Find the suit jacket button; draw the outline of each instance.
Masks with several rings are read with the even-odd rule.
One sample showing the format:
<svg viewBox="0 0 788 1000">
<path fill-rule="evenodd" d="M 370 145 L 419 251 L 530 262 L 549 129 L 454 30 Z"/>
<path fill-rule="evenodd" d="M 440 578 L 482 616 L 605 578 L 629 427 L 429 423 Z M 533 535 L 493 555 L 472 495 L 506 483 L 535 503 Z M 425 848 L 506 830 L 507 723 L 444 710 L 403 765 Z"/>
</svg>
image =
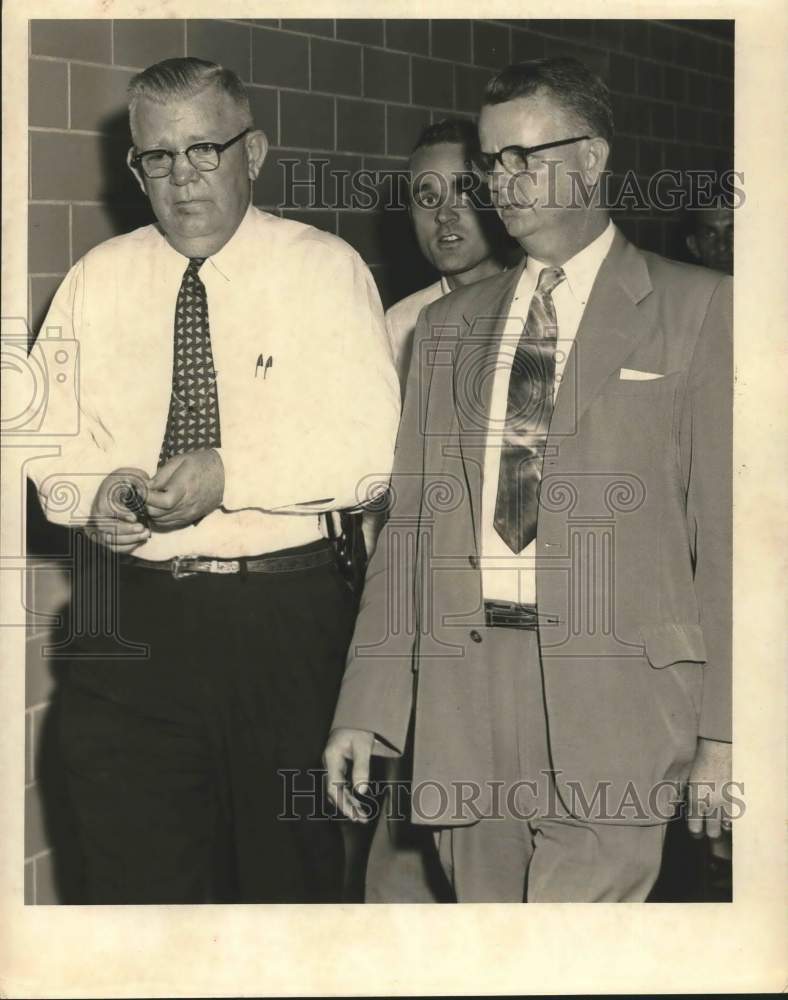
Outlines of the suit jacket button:
<svg viewBox="0 0 788 1000">
<path fill-rule="evenodd" d="M 482 643 L 482 637 L 478 630 L 470 630 L 470 637 L 474 643 Z"/>
</svg>

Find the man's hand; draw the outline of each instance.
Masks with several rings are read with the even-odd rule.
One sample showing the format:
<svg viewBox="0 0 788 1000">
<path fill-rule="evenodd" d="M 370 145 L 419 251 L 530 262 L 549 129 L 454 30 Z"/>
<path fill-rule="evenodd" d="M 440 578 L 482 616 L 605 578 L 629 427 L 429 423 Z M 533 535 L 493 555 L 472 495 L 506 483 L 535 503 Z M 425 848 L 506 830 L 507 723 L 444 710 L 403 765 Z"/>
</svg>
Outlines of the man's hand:
<svg viewBox="0 0 788 1000">
<path fill-rule="evenodd" d="M 731 817 L 726 808 L 730 804 L 723 794 L 723 789 L 730 785 L 732 769 L 732 745 L 728 743 L 701 738 L 698 742 L 698 750 L 688 778 L 688 829 L 693 836 L 702 836 L 705 828 L 706 835 L 713 839 L 719 838 L 723 829 L 730 829 Z"/>
<path fill-rule="evenodd" d="M 224 467 L 219 455 L 214 449 L 204 449 L 173 457 L 159 469 L 149 485 L 146 508 L 157 530 L 172 530 L 190 525 L 215 510 L 222 502 L 224 490 Z"/>
<path fill-rule="evenodd" d="M 322 758 L 327 771 L 328 794 L 342 812 L 347 818 L 357 822 L 366 823 L 368 818 L 360 802 L 352 792 L 351 787 L 363 794 L 368 788 L 371 752 L 375 737 L 372 732 L 354 729 L 342 728 L 332 730 Z"/>
<path fill-rule="evenodd" d="M 144 542 L 150 537 L 150 530 L 138 521 L 136 515 L 124 505 L 124 498 L 128 496 L 131 489 L 135 489 L 144 501 L 147 491 L 150 477 L 144 472 L 134 468 L 119 468 L 108 475 L 101 484 L 94 500 L 87 530 L 90 536 L 96 541 L 119 553 L 129 553 Z"/>
</svg>

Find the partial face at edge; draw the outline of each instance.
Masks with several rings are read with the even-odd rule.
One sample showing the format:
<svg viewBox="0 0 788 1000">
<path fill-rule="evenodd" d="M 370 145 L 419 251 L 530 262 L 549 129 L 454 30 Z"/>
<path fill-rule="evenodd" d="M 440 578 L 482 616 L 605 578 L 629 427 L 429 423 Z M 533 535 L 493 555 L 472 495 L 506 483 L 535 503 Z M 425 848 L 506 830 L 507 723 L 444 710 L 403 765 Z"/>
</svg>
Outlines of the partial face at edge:
<svg viewBox="0 0 788 1000">
<path fill-rule="evenodd" d="M 176 249 L 188 256 L 209 256 L 226 243 L 240 224 L 250 201 L 250 181 L 257 176 L 266 152 L 265 136 L 260 131 L 251 133 L 221 154 L 219 167 L 215 171 L 201 172 L 193 167 L 185 155 L 177 156 L 169 177 L 150 179 L 133 170 L 140 185 L 148 196 L 157 219 L 169 241 Z M 200 141 L 225 142 L 243 130 L 244 122 L 240 111 L 230 98 L 212 86 L 192 98 L 159 104 L 145 99 L 138 103 L 134 120 L 134 147 L 140 151 L 156 148 L 178 151 Z"/>
</svg>

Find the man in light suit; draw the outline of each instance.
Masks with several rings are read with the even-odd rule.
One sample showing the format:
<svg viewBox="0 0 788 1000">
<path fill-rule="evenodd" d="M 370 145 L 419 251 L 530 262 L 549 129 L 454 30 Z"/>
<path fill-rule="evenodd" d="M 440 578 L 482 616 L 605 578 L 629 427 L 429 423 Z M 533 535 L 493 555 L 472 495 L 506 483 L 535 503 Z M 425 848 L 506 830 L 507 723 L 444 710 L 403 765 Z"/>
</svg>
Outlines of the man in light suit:
<svg viewBox="0 0 788 1000">
<path fill-rule="evenodd" d="M 576 59 L 550 59 L 508 67 L 489 81 L 480 117 L 481 162 L 506 229 L 527 252 L 527 264 L 453 293 L 423 311 L 419 323 L 392 479 L 392 510 L 372 561 L 325 758 L 336 799 L 345 813 L 363 823 L 370 756 L 401 754 L 414 706 L 413 818 L 434 828 L 439 857 L 459 901 L 645 901 L 658 875 L 667 820 L 691 779 L 691 830 L 715 836 L 730 822 L 731 676 L 731 307 L 729 278 L 636 250 L 612 224 L 594 192 L 606 165 L 613 132 L 609 93 Z"/>
</svg>

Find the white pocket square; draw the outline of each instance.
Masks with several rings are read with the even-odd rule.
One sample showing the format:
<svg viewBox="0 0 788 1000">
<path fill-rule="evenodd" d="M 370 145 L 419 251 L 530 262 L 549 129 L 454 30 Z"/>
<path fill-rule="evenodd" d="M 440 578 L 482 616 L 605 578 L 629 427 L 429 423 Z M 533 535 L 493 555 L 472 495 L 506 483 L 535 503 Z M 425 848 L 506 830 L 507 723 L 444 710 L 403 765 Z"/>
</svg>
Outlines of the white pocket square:
<svg viewBox="0 0 788 1000">
<path fill-rule="evenodd" d="M 662 374 L 624 368 L 620 368 L 619 376 L 621 380 L 652 380 L 662 378 Z"/>
</svg>

